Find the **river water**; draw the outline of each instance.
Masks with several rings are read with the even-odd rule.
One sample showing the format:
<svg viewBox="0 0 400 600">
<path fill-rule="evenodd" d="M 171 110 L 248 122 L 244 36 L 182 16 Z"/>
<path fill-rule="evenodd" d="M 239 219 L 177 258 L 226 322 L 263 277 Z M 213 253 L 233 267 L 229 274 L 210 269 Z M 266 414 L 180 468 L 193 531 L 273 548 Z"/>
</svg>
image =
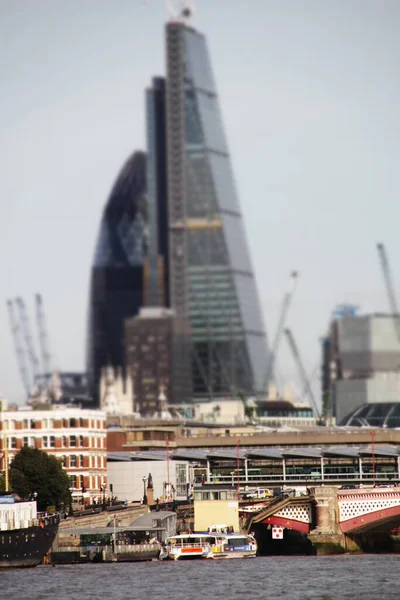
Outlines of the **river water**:
<svg viewBox="0 0 400 600">
<path fill-rule="evenodd" d="M 262 557 L 246 560 L 159 562 L 112 564 L 98 564 L 59 566 L 42 566 L 26 570 L 12 570 L 0 572 L 0 597 L 5 600 L 196 600 L 371 600 L 400 600 L 400 555 L 342 555 L 331 557 Z"/>
</svg>

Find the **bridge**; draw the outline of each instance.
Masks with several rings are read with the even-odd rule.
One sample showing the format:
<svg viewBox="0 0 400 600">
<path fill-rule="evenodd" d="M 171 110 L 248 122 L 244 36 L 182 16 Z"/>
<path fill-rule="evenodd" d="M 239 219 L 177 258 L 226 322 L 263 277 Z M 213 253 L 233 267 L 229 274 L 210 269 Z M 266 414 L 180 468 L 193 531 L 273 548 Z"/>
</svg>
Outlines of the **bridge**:
<svg viewBox="0 0 400 600">
<path fill-rule="evenodd" d="M 339 490 L 334 487 L 319 487 L 312 489 L 310 494 L 305 496 L 276 499 L 265 505 L 260 504 L 255 512 L 256 507 L 247 506 L 241 506 L 241 513 L 243 517 L 247 517 L 245 528 L 249 531 L 257 523 L 290 529 L 306 535 L 311 534 L 341 534 L 349 537 L 376 532 L 388 533 L 395 528 L 400 526 L 400 487 L 348 489 Z"/>
</svg>

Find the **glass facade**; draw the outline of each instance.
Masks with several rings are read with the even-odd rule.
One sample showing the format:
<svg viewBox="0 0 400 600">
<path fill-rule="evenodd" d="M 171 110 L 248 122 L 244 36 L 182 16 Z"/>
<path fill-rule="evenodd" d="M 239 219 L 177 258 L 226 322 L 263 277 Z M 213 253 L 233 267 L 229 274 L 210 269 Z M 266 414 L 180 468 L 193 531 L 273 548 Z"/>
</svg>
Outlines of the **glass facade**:
<svg viewBox="0 0 400 600">
<path fill-rule="evenodd" d="M 189 316 L 193 338 L 193 388 L 195 394 L 215 395 L 241 391 L 251 393 L 261 390 L 267 362 L 267 342 L 238 199 L 213 76 L 204 36 L 180 23 L 173 22 L 167 25 L 167 81 L 166 94 L 168 177 L 169 259 L 170 302 L 177 314 Z"/>
<path fill-rule="evenodd" d="M 148 282 L 145 304 L 149 306 L 169 306 L 168 263 L 168 228 L 167 169 L 166 134 L 165 109 L 165 79 L 158 77 L 153 79 L 152 87 L 146 90 L 146 117 L 147 139 L 147 189 L 149 220 Z"/>
<path fill-rule="evenodd" d="M 91 274 L 89 308 L 87 366 L 90 389 L 96 403 L 98 404 L 98 386 L 102 368 L 108 365 L 125 368 L 124 325 L 125 319 L 136 315 L 143 304 L 143 269 L 147 248 L 147 235 L 148 223 L 146 189 L 146 154 L 136 151 L 128 160 L 121 171 L 112 190 L 103 214 Z"/>
</svg>

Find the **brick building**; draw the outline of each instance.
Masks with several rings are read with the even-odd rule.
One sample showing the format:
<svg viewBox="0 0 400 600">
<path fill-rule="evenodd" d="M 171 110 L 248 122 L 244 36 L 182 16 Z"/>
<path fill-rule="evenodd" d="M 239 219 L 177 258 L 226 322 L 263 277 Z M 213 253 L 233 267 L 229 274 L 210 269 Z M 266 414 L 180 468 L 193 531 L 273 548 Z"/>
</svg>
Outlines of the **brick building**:
<svg viewBox="0 0 400 600">
<path fill-rule="evenodd" d="M 190 402 L 192 397 L 190 351 L 190 330 L 188 321 L 184 318 L 176 317 L 174 310 L 156 307 L 146 307 L 141 309 L 138 316 L 125 321 L 126 364 L 132 374 L 136 409 L 141 415 L 147 417 L 161 412 L 159 398 L 161 388 L 166 390 L 166 398 L 169 404 L 178 404 Z"/>
<path fill-rule="evenodd" d="M 54 410 L 34 410 L 30 409 L 8 410 L 0 413 L 0 459 L 1 470 L 4 471 L 4 450 L 6 438 L 8 443 L 9 463 L 17 452 L 24 447 L 37 448 L 50 454 L 61 460 L 64 468 L 70 477 L 70 487 L 74 501 L 82 498 L 82 494 L 86 502 L 90 501 L 93 497 L 100 495 L 102 486 L 106 485 L 107 463 L 107 447 L 106 418 L 105 413 L 97 410 L 87 410 L 74 407 L 54 407 Z"/>
</svg>

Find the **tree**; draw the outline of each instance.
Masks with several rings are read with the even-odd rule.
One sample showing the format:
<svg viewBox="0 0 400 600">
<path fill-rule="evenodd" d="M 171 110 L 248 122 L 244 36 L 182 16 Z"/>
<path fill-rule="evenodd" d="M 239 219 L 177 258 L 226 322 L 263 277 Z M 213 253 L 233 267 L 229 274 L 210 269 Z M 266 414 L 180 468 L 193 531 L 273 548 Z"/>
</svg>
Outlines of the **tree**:
<svg viewBox="0 0 400 600">
<path fill-rule="evenodd" d="M 60 510 L 62 503 L 66 507 L 70 505 L 71 496 L 69 488 L 70 483 L 68 475 L 63 469 L 61 463 L 56 457 L 49 455 L 41 450 L 24 447 L 20 451 L 14 458 L 10 467 L 10 478 L 12 491 L 18 493 L 21 498 L 31 498 L 33 493 L 37 493 L 38 510 L 46 510 L 48 506 L 54 506 Z"/>
</svg>

